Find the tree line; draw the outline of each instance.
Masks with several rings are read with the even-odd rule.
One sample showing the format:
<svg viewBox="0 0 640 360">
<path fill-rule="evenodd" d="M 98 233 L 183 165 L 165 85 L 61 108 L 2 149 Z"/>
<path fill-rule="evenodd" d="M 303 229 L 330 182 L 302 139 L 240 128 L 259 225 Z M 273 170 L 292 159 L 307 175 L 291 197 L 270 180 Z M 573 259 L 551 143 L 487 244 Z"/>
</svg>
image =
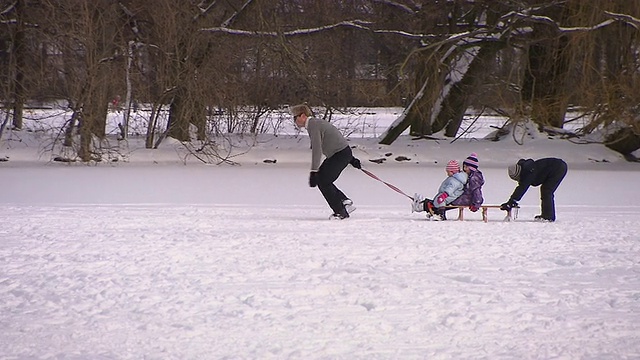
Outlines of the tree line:
<svg viewBox="0 0 640 360">
<path fill-rule="evenodd" d="M 64 100 L 72 115 L 61 130 L 61 146 L 71 147 L 82 161 L 92 160 L 105 131 L 109 102 L 117 97 L 126 115 L 138 102 L 152 106 L 145 135 L 149 149 L 166 135 L 184 142 L 230 132 L 258 133 L 264 115 L 287 104 L 303 103 L 331 111 L 356 106 L 401 106 L 405 110 L 379 140 L 390 145 L 406 129 L 419 138 L 443 131 L 448 137 L 455 137 L 468 108 L 495 111 L 509 119 L 509 126 L 531 120 L 542 131 L 559 132 L 566 123 L 568 109 L 578 110 L 579 116 L 588 120 L 575 136 L 610 129 L 606 144 L 626 155 L 640 148 L 640 3 L 636 1 L 574 0 L 531 1 L 493 0 L 159 0 L 0 0 L 0 99 L 4 110 L 3 125 L 21 129 L 24 107 L 31 101 Z M 158 129 L 158 117 L 168 112 L 167 128 Z M 121 125 L 121 138 L 128 135 L 127 115 Z M 213 121 L 213 114 L 224 114 L 225 121 Z"/>
</svg>

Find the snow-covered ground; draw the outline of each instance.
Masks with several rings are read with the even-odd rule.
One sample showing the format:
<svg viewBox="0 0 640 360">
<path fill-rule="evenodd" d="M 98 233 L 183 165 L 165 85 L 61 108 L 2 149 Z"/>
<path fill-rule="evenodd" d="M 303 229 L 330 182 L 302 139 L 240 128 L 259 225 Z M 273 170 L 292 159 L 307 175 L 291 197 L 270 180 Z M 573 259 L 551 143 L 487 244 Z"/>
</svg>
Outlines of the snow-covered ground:
<svg viewBox="0 0 640 360">
<path fill-rule="evenodd" d="M 506 166 L 521 157 L 561 156 L 569 165 L 569 173 L 556 194 L 558 220 L 554 223 L 531 222 L 539 210 L 539 188 L 531 188 L 522 200 L 518 220 L 506 223 L 498 210 L 489 211 L 489 223 L 482 222 L 480 214 L 466 213 L 466 221 L 433 222 L 410 210 L 410 200 L 349 166 L 337 183 L 356 203 L 357 209 L 347 221 L 328 221 L 329 210 L 318 190 L 307 187 L 310 153 L 305 135 L 260 136 L 253 149 L 232 159 L 240 165 L 205 165 L 186 155 L 181 146 L 170 141 L 156 150 L 139 149 L 139 142 L 130 139 L 126 161 L 87 165 L 49 162 L 50 155 L 28 140 L 43 134 L 11 131 L 2 138 L 0 153 L 0 186 L 0 359 L 566 359 L 639 359 L 640 350 L 640 168 L 600 145 L 576 145 L 563 140 L 538 137 L 522 145 L 466 138 L 455 142 L 402 139 L 383 147 L 367 136 L 352 136 L 355 155 L 362 159 L 367 169 L 411 195 L 416 191 L 431 197 L 444 177 L 444 165 L 448 159 L 463 160 L 470 152 L 477 152 L 486 181 L 484 192 L 486 203 L 498 204 L 507 200 L 516 185 L 507 177 Z M 382 165 L 367 161 L 386 157 Z M 395 161 L 399 155 L 412 160 Z"/>
</svg>

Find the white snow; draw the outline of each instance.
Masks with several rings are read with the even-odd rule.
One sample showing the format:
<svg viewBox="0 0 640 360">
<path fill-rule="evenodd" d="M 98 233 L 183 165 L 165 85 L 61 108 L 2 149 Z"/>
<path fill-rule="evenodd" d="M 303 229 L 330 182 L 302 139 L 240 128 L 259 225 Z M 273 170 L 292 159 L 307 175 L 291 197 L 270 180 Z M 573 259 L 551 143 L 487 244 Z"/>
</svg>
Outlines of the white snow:
<svg viewBox="0 0 640 360">
<path fill-rule="evenodd" d="M 482 222 L 480 214 L 465 212 L 465 221 L 432 222 L 410 211 L 410 200 L 349 166 L 337 183 L 354 201 L 357 209 L 347 221 L 328 221 L 330 211 L 318 191 L 307 186 L 310 153 L 305 135 L 262 136 L 253 150 L 232 159 L 241 165 L 203 165 L 190 156 L 184 165 L 180 146 L 169 142 L 156 150 L 137 149 L 140 144 L 130 139 L 128 161 L 88 165 L 54 163 L 27 139 L 43 136 L 24 131 L 6 133 L 2 141 L 0 175 L 0 359 L 635 359 L 640 358 L 640 166 L 625 162 L 619 155 L 597 144 L 579 145 L 540 136 L 522 145 L 465 138 L 455 142 L 413 141 L 404 136 L 391 146 L 378 146 L 373 138 L 353 135 L 351 142 L 367 169 L 406 192 L 432 196 L 445 175 L 443 169 L 448 159 L 463 160 L 470 152 L 477 152 L 486 181 L 484 202 L 496 204 L 506 201 L 516 185 L 507 177 L 506 166 L 521 157 L 558 156 L 568 161 L 569 172 L 556 194 L 558 219 L 554 224 L 530 221 L 539 211 L 539 188 L 531 188 L 522 200 L 518 220 L 506 223 L 500 210 L 489 211 L 489 223 Z M 389 123 L 398 115 L 368 117 Z M 395 162 L 396 156 L 407 156 L 411 161 Z M 366 160 L 387 157 L 381 165 Z M 277 159 L 276 164 L 263 163 L 263 159 Z"/>
</svg>

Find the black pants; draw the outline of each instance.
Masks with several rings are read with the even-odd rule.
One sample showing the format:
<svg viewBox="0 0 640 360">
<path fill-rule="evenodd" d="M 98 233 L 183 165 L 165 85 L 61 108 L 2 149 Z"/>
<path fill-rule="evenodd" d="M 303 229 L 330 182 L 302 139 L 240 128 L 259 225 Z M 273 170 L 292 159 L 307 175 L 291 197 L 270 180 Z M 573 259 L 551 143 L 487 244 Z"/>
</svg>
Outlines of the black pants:
<svg viewBox="0 0 640 360">
<path fill-rule="evenodd" d="M 554 196 L 556 190 L 564 178 L 567 172 L 567 164 L 563 161 L 558 159 L 558 163 L 554 164 L 554 168 L 545 181 L 541 185 L 540 191 L 541 201 L 541 214 L 542 218 L 554 221 L 556 220 Z"/>
<path fill-rule="evenodd" d="M 328 204 L 335 214 L 346 214 L 345 208 L 342 202 L 347 199 L 347 196 L 333 184 L 337 180 L 341 173 L 350 162 L 352 158 L 352 152 L 349 146 L 328 158 L 325 159 L 321 165 L 318 172 L 318 187 Z"/>
</svg>

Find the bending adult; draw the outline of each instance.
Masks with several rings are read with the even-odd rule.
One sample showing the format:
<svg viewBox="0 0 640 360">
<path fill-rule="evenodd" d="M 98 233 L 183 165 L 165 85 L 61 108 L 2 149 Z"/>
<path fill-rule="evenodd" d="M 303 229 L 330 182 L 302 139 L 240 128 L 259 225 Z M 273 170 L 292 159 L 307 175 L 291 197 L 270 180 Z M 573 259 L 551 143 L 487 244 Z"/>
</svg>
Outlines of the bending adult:
<svg viewBox="0 0 640 360">
<path fill-rule="evenodd" d="M 540 186 L 541 208 L 541 214 L 534 217 L 534 220 L 539 221 L 554 222 L 556 219 L 554 194 L 567 173 L 567 166 L 566 162 L 558 158 L 543 158 L 538 160 L 528 159 L 521 159 L 515 164 L 508 167 L 508 174 L 511 179 L 518 182 L 518 184 L 508 201 L 501 205 L 501 210 L 509 210 L 517 205 L 517 201 L 520 201 L 530 186 Z"/>
</svg>

